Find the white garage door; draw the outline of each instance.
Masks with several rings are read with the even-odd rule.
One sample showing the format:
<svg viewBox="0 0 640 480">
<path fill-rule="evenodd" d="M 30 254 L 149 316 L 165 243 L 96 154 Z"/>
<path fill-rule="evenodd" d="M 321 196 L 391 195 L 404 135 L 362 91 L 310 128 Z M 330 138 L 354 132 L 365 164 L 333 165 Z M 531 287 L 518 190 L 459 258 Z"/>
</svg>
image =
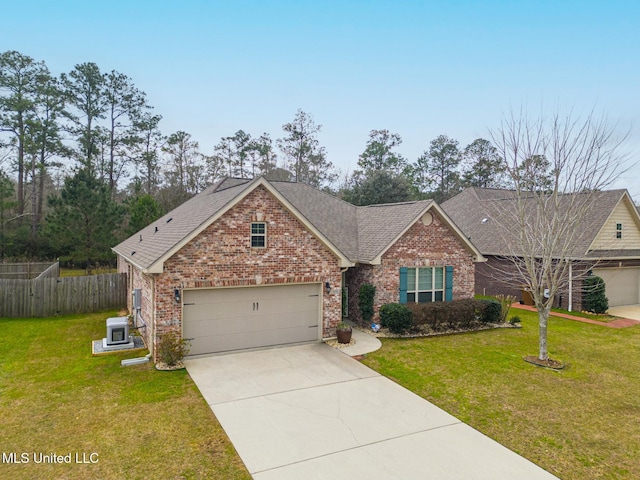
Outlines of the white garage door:
<svg viewBox="0 0 640 480">
<path fill-rule="evenodd" d="M 321 284 L 304 284 L 297 285 L 216 289 L 184 290 L 183 295 L 183 338 L 190 339 L 189 355 L 194 355 L 301 342 L 319 340 L 320 306 Z"/>
<path fill-rule="evenodd" d="M 640 303 L 640 268 L 600 268 L 593 271 L 594 275 L 601 277 L 605 282 L 606 295 L 609 301 L 609 306 L 613 307 L 624 305 L 631 305 Z"/>
</svg>

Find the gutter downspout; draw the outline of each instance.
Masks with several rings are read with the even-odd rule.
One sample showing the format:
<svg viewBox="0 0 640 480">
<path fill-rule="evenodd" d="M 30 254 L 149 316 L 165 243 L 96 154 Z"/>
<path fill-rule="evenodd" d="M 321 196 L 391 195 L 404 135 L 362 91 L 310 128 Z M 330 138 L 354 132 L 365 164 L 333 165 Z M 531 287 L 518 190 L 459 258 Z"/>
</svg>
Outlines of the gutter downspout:
<svg viewBox="0 0 640 480">
<path fill-rule="evenodd" d="M 150 337 L 149 354 L 152 361 L 154 359 L 155 341 L 156 313 L 156 304 L 155 291 L 156 275 L 151 274 L 151 291 L 152 305 L 151 314 Z"/>
<path fill-rule="evenodd" d="M 572 262 L 573 261 L 569 260 L 569 282 L 568 303 L 568 311 L 570 312 L 572 311 L 573 293 L 573 277 L 572 266 Z"/>
</svg>

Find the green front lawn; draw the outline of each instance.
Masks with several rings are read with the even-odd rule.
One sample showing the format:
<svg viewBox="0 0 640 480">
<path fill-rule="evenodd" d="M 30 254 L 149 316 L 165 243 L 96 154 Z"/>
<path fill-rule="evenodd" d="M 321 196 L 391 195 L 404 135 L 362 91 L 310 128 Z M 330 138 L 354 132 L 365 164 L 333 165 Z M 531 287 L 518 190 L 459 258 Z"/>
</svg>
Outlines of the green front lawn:
<svg viewBox="0 0 640 480">
<path fill-rule="evenodd" d="M 503 329 L 459 335 L 404 340 L 383 339 L 383 348 L 367 356 L 364 363 L 432 402 L 470 425 L 563 479 L 640 479 L 640 339 L 640 326 L 617 329 L 555 318 L 549 319 L 549 336 L 550 356 L 568 363 L 566 370 L 559 372 L 534 366 L 523 361 L 522 356 L 537 354 L 537 318 L 535 313 L 513 310 L 522 320 L 522 329 Z"/>
<path fill-rule="evenodd" d="M 227 437 L 186 371 L 159 372 L 149 364 L 126 367 L 119 366 L 122 359 L 143 356 L 145 352 L 111 354 L 97 357 L 91 356 L 91 341 L 105 336 L 105 319 L 114 315 L 114 311 L 100 314 L 68 316 L 44 319 L 0 319 L 0 447 L 4 456 L 0 468 L 0 477 L 16 479 L 49 478 L 82 479 L 93 478 L 162 479 L 230 479 L 250 477 Z M 72 463 L 34 463 L 41 455 L 70 455 Z M 29 463 L 9 463 L 9 456 L 13 451 L 19 460 L 24 453 Z M 98 463 L 76 463 L 76 453 L 77 460 Z"/>
</svg>

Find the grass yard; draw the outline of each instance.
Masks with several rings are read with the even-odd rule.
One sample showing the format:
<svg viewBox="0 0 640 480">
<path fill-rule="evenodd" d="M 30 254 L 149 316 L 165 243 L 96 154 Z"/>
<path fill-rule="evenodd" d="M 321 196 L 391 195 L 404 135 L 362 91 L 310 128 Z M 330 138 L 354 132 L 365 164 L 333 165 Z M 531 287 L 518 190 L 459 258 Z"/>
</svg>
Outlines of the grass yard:
<svg viewBox="0 0 640 480">
<path fill-rule="evenodd" d="M 60 271 L 60 277 L 83 276 L 87 276 L 87 269 L 71 269 L 61 268 Z M 117 269 L 108 267 L 101 267 L 92 270 L 92 275 L 112 273 L 117 273 Z"/>
<path fill-rule="evenodd" d="M 537 318 L 535 313 L 511 310 L 522 319 L 522 329 L 505 329 L 450 336 L 402 340 L 383 339 L 383 349 L 368 355 L 364 363 L 428 400 L 511 449 L 563 479 L 640 479 L 640 326 L 616 329 L 555 318 L 549 319 L 549 340 L 550 356 L 568 363 L 566 370 L 558 372 L 530 365 L 522 360 L 523 355 L 537 354 Z"/>
<path fill-rule="evenodd" d="M 42 319 L 0 319 L 0 442 L 2 453 L 26 454 L 30 463 L 0 462 L 0 478 L 22 479 L 45 478 L 84 479 L 90 478 L 165 479 L 250 479 L 248 473 L 212 412 L 185 371 L 159 372 L 150 364 L 120 367 L 121 359 L 141 356 L 147 352 L 123 353 L 92 357 L 90 341 L 105 336 L 105 319 L 115 312 Z M 72 464 L 34 463 L 34 452 L 37 460 L 40 454 L 71 455 Z M 80 461 L 97 460 L 97 463 L 75 463 L 77 454 Z"/>
</svg>

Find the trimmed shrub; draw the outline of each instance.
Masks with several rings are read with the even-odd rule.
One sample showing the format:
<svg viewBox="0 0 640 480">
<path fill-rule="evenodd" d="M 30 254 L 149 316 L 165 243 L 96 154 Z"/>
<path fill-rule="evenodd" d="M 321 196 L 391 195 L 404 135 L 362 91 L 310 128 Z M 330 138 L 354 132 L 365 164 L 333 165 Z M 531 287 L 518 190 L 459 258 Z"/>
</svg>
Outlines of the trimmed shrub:
<svg viewBox="0 0 640 480">
<path fill-rule="evenodd" d="M 163 334 L 158 345 L 158 356 L 161 362 L 169 366 L 174 366 L 178 364 L 189 351 L 188 343 L 187 340 L 182 339 L 174 332 Z"/>
<path fill-rule="evenodd" d="M 604 280 L 600 277 L 596 276 L 585 277 L 583 284 L 583 308 L 587 311 L 599 314 L 605 314 L 609 307 L 608 300 L 605 294 L 605 288 L 606 288 Z"/>
<path fill-rule="evenodd" d="M 427 327 L 432 330 L 436 331 L 448 328 L 466 328 L 483 319 L 488 303 L 479 300 L 471 299 L 463 299 L 450 302 L 416 303 L 406 304 L 413 313 L 413 325 L 419 327 Z"/>
<path fill-rule="evenodd" d="M 371 322 L 374 314 L 374 299 L 376 291 L 376 287 L 370 284 L 364 284 L 360 287 L 359 294 L 359 304 L 361 316 L 366 326 Z"/>
<path fill-rule="evenodd" d="M 391 333 L 401 334 L 412 328 L 413 324 L 412 319 L 413 315 L 412 311 L 406 306 L 400 304 L 393 303 L 381 305 L 379 313 L 382 325 L 388 327 Z"/>
<path fill-rule="evenodd" d="M 481 317 L 481 321 L 484 323 L 500 323 L 502 318 L 502 306 L 500 302 L 495 300 L 486 299 L 480 301 L 485 304 Z"/>
</svg>

